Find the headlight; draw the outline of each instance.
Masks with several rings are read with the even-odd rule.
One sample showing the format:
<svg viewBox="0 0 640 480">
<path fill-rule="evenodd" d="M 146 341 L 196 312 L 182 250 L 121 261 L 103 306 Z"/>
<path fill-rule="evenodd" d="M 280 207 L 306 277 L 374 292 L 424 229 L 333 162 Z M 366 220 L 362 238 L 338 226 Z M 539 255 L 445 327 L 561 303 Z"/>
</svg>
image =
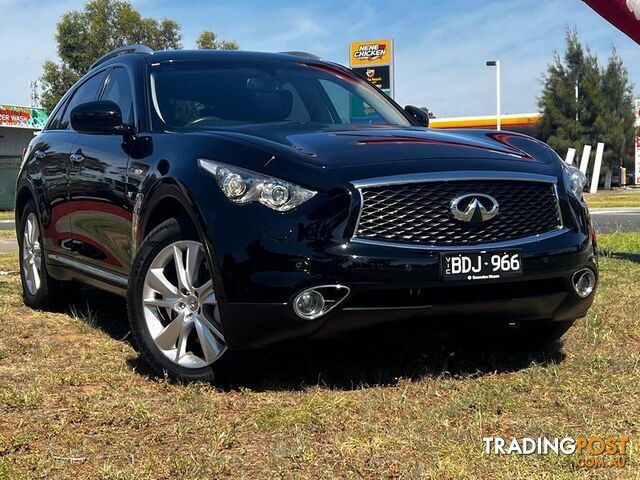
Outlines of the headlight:
<svg viewBox="0 0 640 480">
<path fill-rule="evenodd" d="M 252 202 L 259 202 L 276 211 L 285 212 L 297 207 L 314 196 L 317 192 L 309 190 L 282 180 L 241 168 L 205 159 L 198 159 L 199 166 L 212 175 L 216 180 L 221 190 L 230 201 L 240 204 Z"/>
<path fill-rule="evenodd" d="M 587 180 L 585 175 L 577 168 L 562 161 L 562 166 L 564 171 L 565 183 L 567 189 L 577 200 L 582 200 L 582 194 Z"/>
</svg>

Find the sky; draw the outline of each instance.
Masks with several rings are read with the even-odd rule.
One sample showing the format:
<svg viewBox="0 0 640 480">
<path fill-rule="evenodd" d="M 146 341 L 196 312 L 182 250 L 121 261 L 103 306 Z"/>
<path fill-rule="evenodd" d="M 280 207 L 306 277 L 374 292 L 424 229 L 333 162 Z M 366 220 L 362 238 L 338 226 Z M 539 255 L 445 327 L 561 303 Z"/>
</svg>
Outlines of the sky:
<svg viewBox="0 0 640 480">
<path fill-rule="evenodd" d="M 393 38 L 395 48 L 395 65 L 396 99 L 399 103 L 426 106 L 438 116 L 486 115 L 495 113 L 495 70 L 484 65 L 487 59 L 499 59 L 502 66 L 502 113 L 523 113 L 537 111 L 536 100 L 541 90 L 541 77 L 556 50 L 563 50 L 566 26 L 575 26 L 583 43 L 591 48 L 603 65 L 614 46 L 623 58 L 638 92 L 640 88 L 640 47 L 596 14 L 580 0 L 403 0 L 387 1 L 367 0 L 316 0 L 312 2 L 284 0 L 261 1 L 185 0 L 132 0 L 133 5 L 145 16 L 168 17 L 178 21 L 182 28 L 184 48 L 193 48 L 199 31 L 214 30 L 220 38 L 237 40 L 243 50 L 270 51 L 302 50 L 317 54 L 327 60 L 348 64 L 348 45 L 350 41 Z M 55 28 L 60 16 L 67 11 L 82 8 L 84 0 L 0 0 L 0 72 L 0 103 L 28 105 L 30 101 L 29 81 L 37 78 L 46 59 L 56 59 Z"/>
</svg>

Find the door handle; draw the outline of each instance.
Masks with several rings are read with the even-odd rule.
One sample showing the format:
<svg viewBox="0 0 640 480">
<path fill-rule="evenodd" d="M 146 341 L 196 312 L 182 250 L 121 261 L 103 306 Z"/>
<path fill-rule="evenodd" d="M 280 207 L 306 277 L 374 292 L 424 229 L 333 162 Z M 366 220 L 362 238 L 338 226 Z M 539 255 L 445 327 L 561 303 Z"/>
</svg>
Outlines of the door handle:
<svg viewBox="0 0 640 480">
<path fill-rule="evenodd" d="M 80 153 L 70 154 L 70 160 L 77 163 L 81 162 L 86 158 Z"/>
<path fill-rule="evenodd" d="M 34 157 L 41 159 L 45 157 L 46 156 L 46 152 L 42 150 L 36 150 L 34 153 Z"/>
</svg>

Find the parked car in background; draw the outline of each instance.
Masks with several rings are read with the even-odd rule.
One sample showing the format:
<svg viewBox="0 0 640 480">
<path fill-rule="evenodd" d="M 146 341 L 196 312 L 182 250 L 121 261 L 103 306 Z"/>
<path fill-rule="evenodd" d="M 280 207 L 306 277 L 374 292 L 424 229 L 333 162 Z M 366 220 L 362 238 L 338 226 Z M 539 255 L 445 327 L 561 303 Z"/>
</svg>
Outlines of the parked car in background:
<svg viewBox="0 0 640 480">
<path fill-rule="evenodd" d="M 218 51 L 154 51 L 134 45 L 103 56 L 61 100 L 41 134 L 32 140 L 25 154 L 17 186 L 16 213 L 25 304 L 38 309 L 71 296 L 64 287 L 67 281 L 77 281 L 126 296 L 131 331 L 138 349 L 153 369 L 183 380 L 213 380 L 231 350 L 269 345 L 292 339 L 319 338 L 390 322 L 445 323 L 459 331 L 470 323 L 494 331 L 508 327 L 526 338 L 549 341 L 560 337 L 592 304 L 598 273 L 594 233 L 582 194 L 584 175 L 566 164 L 544 143 L 520 134 L 485 130 L 435 131 L 426 128 L 426 116 L 415 108 L 404 109 L 346 68 L 309 55 Z"/>
</svg>

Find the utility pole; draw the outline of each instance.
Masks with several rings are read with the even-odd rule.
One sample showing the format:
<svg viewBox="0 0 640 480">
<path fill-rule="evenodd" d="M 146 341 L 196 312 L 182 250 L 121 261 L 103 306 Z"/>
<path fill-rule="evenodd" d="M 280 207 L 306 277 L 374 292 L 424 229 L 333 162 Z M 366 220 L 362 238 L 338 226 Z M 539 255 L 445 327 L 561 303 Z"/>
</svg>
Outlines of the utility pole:
<svg viewBox="0 0 640 480">
<path fill-rule="evenodd" d="M 29 82 L 30 90 L 31 107 L 38 107 L 39 102 L 38 89 L 38 85 L 37 80 L 33 80 Z"/>
</svg>

